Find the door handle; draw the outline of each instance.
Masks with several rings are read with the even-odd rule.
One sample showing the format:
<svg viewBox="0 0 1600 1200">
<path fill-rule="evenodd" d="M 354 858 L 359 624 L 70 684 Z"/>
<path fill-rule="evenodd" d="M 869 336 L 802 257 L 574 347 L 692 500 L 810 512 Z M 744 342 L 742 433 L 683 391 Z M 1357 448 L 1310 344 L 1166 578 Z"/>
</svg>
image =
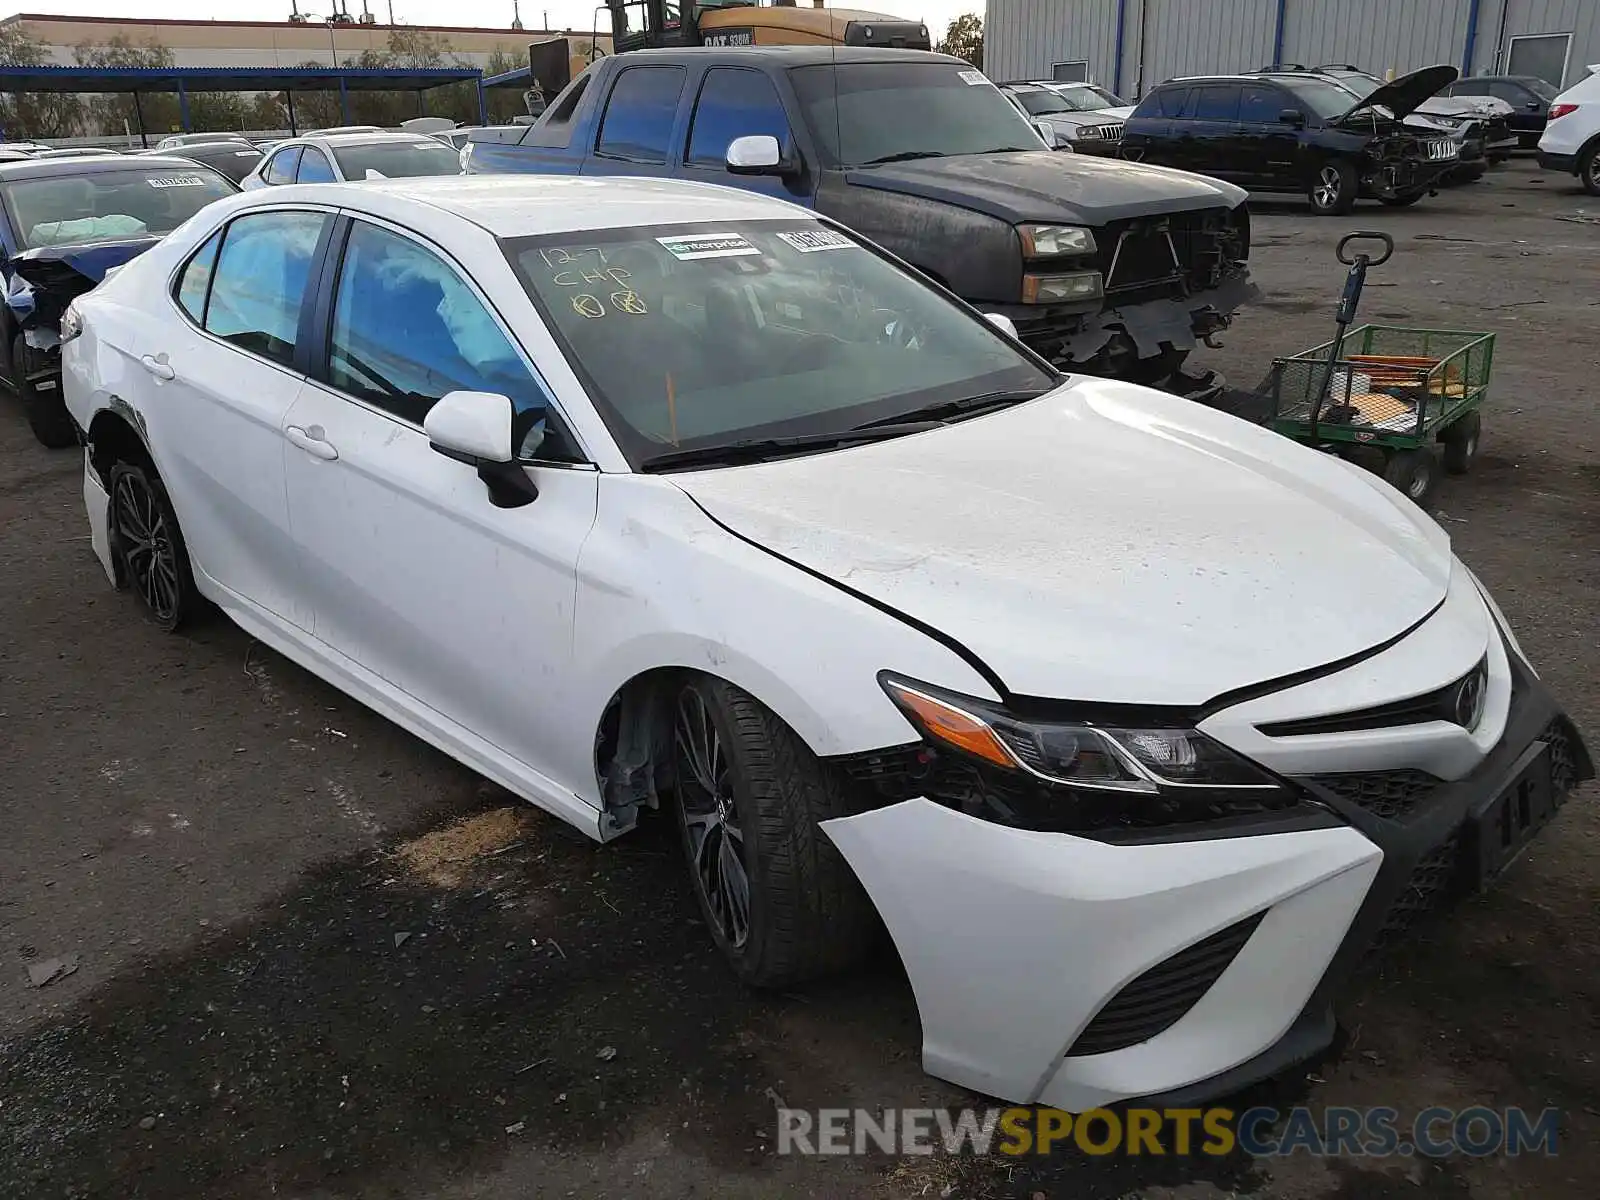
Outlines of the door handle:
<svg viewBox="0 0 1600 1200">
<path fill-rule="evenodd" d="M 174 380 L 176 372 L 167 361 L 167 355 L 163 352 L 160 356 L 143 355 L 140 360 L 143 367 L 152 375 L 161 380 Z"/>
<path fill-rule="evenodd" d="M 320 426 L 313 426 L 311 431 L 292 425 L 285 428 L 285 436 L 294 445 L 317 458 L 330 461 L 338 459 L 338 451 L 332 444 L 320 436 L 322 432 Z"/>
</svg>

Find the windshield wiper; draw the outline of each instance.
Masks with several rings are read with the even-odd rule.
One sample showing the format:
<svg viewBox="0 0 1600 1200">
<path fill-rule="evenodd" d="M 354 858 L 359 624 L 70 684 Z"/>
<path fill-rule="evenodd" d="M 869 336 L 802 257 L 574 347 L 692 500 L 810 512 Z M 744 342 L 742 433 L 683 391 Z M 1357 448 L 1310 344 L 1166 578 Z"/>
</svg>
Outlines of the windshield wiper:
<svg viewBox="0 0 1600 1200">
<path fill-rule="evenodd" d="M 897 417 L 888 422 L 838 432 L 751 439 L 662 453 L 645 458 L 639 464 L 640 471 L 651 472 L 703 465 L 730 465 L 849 445 L 879 441 L 938 428 L 943 423 L 935 420 L 907 420 Z"/>
<path fill-rule="evenodd" d="M 1053 389 L 1046 388 L 1041 390 L 1000 391 L 936 403 L 885 419 L 885 423 L 913 422 L 917 421 L 940 422 L 969 417 L 1038 398 Z M 859 430 L 872 430 L 881 427 L 878 423 L 870 422 L 858 427 Z"/>
<path fill-rule="evenodd" d="M 913 150 L 900 152 L 871 159 L 858 165 L 864 166 L 879 165 L 884 164 L 945 156 L 943 152 L 930 150 Z"/>
</svg>

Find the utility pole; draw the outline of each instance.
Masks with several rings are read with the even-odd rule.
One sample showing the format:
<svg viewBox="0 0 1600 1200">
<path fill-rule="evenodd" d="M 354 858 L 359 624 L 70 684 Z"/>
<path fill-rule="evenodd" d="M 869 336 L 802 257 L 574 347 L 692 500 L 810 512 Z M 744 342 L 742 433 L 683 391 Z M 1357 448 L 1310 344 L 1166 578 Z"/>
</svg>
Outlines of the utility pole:
<svg viewBox="0 0 1600 1200">
<path fill-rule="evenodd" d="M 388 0 L 388 13 L 390 26 L 394 26 L 395 22 L 393 0 Z"/>
</svg>

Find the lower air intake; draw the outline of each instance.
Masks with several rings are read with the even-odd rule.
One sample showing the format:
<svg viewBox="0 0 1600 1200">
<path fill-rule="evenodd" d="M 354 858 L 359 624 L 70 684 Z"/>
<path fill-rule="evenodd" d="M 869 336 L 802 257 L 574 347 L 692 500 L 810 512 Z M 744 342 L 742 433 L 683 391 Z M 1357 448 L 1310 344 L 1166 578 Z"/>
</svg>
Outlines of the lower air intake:
<svg viewBox="0 0 1600 1200">
<path fill-rule="evenodd" d="M 1183 950 L 1132 980 L 1108 1002 L 1083 1030 L 1068 1051 L 1068 1057 L 1082 1057 L 1112 1052 L 1145 1042 L 1173 1026 L 1195 1006 L 1237 956 L 1264 917 L 1262 911 Z"/>
</svg>

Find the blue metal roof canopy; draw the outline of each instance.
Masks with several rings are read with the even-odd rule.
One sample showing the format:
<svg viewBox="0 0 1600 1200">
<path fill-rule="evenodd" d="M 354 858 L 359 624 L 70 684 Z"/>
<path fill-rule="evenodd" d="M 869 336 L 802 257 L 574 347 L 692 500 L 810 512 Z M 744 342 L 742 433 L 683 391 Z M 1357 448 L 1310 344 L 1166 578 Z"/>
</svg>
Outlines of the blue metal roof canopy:
<svg viewBox="0 0 1600 1200">
<path fill-rule="evenodd" d="M 156 68 L 0 65 L 0 92 L 130 93 L 134 96 L 142 142 L 148 144 L 139 97 L 146 92 L 175 92 L 179 95 L 181 127 L 189 131 L 188 93 L 235 91 L 284 92 L 289 112 L 291 132 L 297 131 L 293 105 L 294 91 L 339 91 L 345 122 L 349 121 L 348 93 L 352 90 L 417 91 L 420 110 L 424 110 L 423 93 L 432 88 L 466 82 L 477 84 L 481 120 L 486 120 L 482 70 L 475 68 L 332 68 L 160 67 Z"/>
</svg>

